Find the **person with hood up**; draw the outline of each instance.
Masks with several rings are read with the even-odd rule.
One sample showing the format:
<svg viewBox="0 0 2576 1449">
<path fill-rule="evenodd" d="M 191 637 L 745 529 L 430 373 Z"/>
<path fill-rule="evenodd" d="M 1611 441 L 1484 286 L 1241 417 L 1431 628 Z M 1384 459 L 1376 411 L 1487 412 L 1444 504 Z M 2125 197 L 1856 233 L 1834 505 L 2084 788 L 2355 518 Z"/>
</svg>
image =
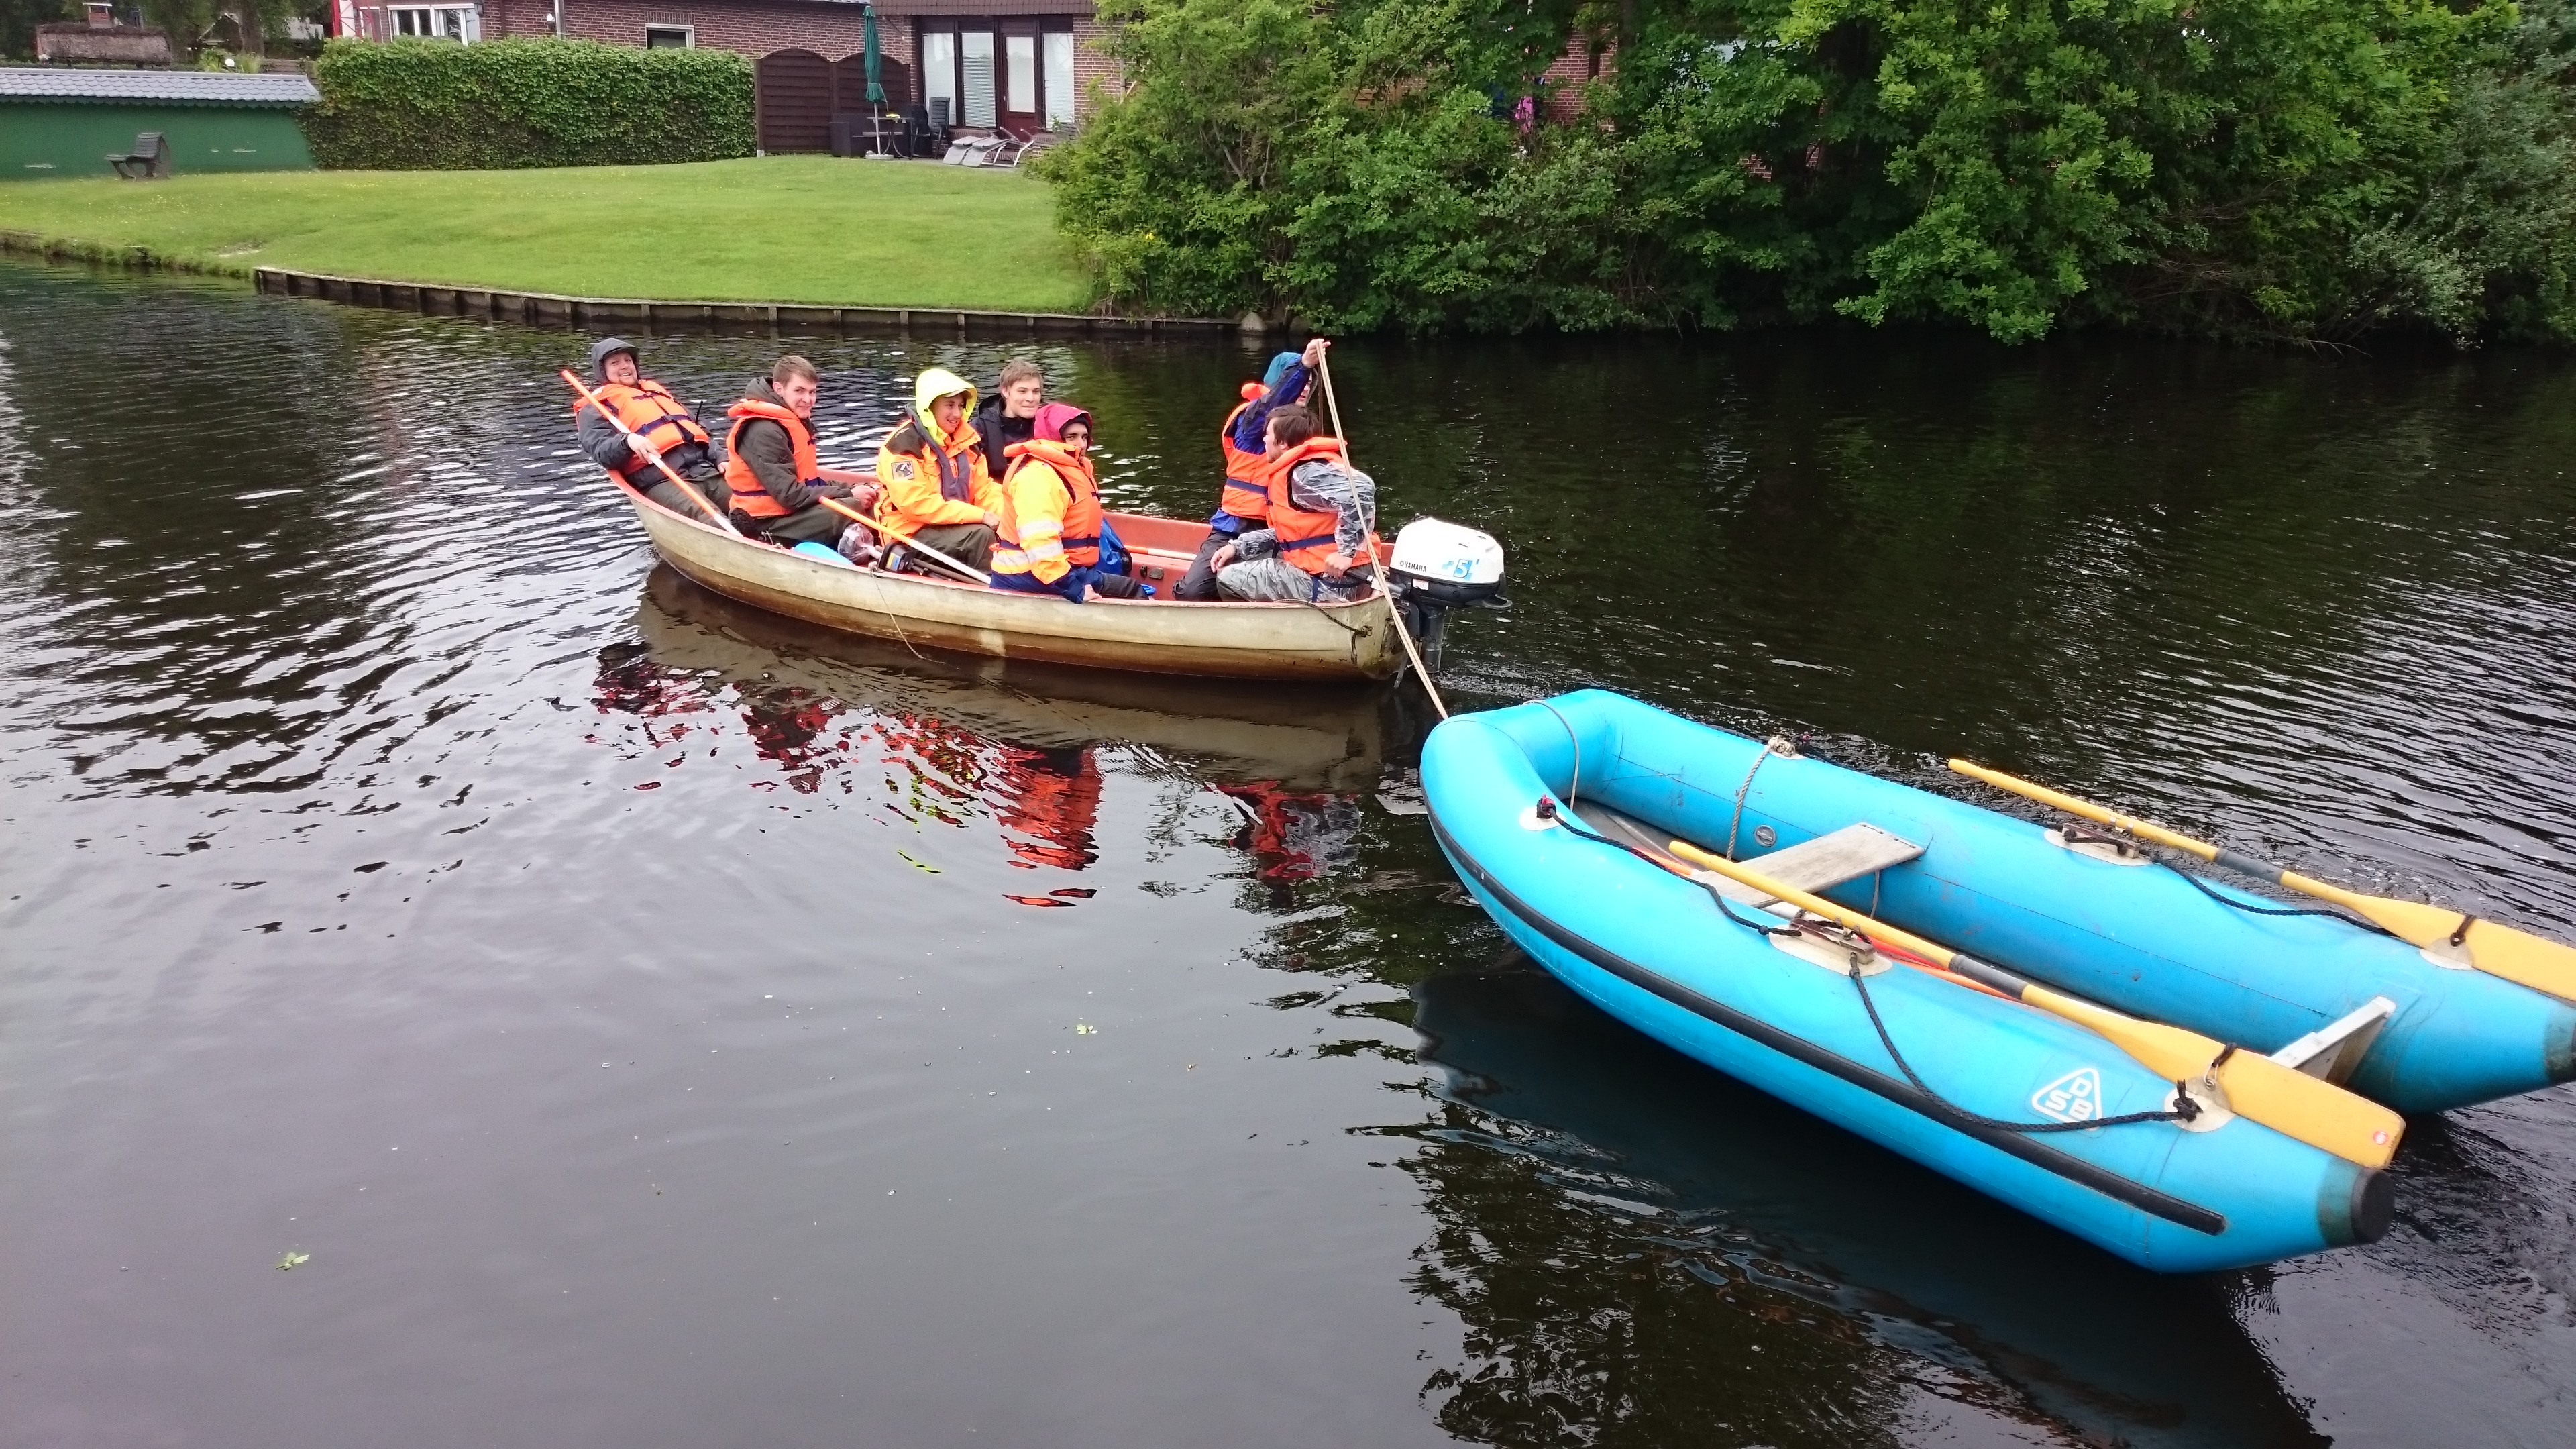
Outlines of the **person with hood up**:
<svg viewBox="0 0 2576 1449">
<path fill-rule="evenodd" d="M 819 387 L 819 372 L 807 358 L 792 354 L 779 358 L 766 378 L 753 378 L 744 399 L 731 406 L 725 478 L 732 491 L 732 521 L 743 533 L 789 546 L 805 542 L 836 543 L 851 525 L 845 515 L 825 506 L 824 499 L 839 500 L 863 512 L 873 502 L 874 484 L 861 475 L 820 465 L 811 418 Z"/>
<path fill-rule="evenodd" d="M 1341 439 L 1317 435 L 1314 418 L 1302 407 L 1289 406 L 1273 411 L 1267 424 L 1267 527 L 1247 532 L 1211 557 L 1219 588 L 1226 598 L 1245 601 L 1345 601 L 1362 596 L 1376 585 L 1372 567 L 1358 567 L 1368 555 L 1375 504 L 1373 479 L 1347 464 Z"/>
<path fill-rule="evenodd" d="M 692 483 L 717 509 L 725 508 L 727 490 L 710 434 L 663 385 L 640 375 L 635 346 L 620 337 L 606 337 L 591 346 L 587 381 L 609 415 L 581 400 L 574 403 L 577 443 L 589 457 L 665 508 L 703 521 L 705 514 L 654 463 L 657 458 Z"/>
<path fill-rule="evenodd" d="M 968 418 L 975 405 L 977 390 L 950 371 L 929 367 L 915 379 L 914 406 L 880 447 L 875 474 L 882 491 L 876 514 L 887 525 L 918 537 L 920 542 L 978 570 L 989 567 L 1002 505 L 1000 490 L 990 474 L 983 442 Z"/>
<path fill-rule="evenodd" d="M 991 557 L 991 583 L 994 588 L 1033 593 L 1053 593 L 1076 603 L 1099 597 L 1136 598 L 1143 592 L 1136 578 L 1100 570 L 1103 516 L 1095 469 L 1088 455 L 1093 421 L 1086 411 L 1061 402 L 1043 405 L 1034 420 L 1033 439 L 1007 448 L 1010 460 L 1001 489 L 1001 519 Z"/>
<path fill-rule="evenodd" d="M 989 467 L 998 470 L 1007 465 L 997 461 L 1007 457 L 1010 446 L 1032 440 L 1037 413 L 1045 403 L 1044 372 L 1032 361 L 1015 358 L 1001 366 L 993 395 L 981 399 L 970 418 L 985 446 Z"/>
<path fill-rule="evenodd" d="M 1248 528 L 1258 528 L 1266 519 L 1265 445 L 1267 419 L 1280 407 L 1304 405 L 1331 342 L 1322 338 L 1313 338 L 1302 352 L 1280 352 L 1272 357 L 1261 382 L 1242 384 L 1242 402 L 1228 415 L 1220 431 L 1220 451 L 1225 474 L 1218 510 L 1209 518 L 1210 531 L 1174 593 L 1176 600 L 1208 602 L 1219 598 L 1212 558 Z"/>
</svg>

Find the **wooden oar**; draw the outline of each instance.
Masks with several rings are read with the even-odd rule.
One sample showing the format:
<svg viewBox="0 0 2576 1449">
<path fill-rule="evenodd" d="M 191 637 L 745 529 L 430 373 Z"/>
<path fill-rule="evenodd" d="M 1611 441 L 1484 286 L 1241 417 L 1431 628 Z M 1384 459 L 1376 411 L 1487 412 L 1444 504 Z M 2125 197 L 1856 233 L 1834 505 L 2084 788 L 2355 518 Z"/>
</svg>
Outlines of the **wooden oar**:
<svg viewBox="0 0 2576 1449">
<path fill-rule="evenodd" d="M 1372 516 L 1364 533 L 1364 545 L 1369 549 L 1375 591 L 1386 603 L 1395 628 L 1427 695 L 1443 720 L 1449 719 L 1449 713 L 1384 577 L 1387 564 L 1376 557 L 1376 538 Z M 1345 463 L 1350 461 L 1349 438 L 1342 425 L 1326 355 L 1319 358 L 1319 371 L 1333 423 L 1334 435 L 1343 441 Z"/>
<path fill-rule="evenodd" d="M 2405 1125 L 2396 1112 L 2267 1058 L 2182 1029 L 2142 1020 L 2043 987 L 1976 958 L 1956 952 L 1805 891 L 1767 879 L 1752 869 L 1677 840 L 1668 847 L 1674 855 L 1877 941 L 1923 957 L 1957 976 L 2092 1029 L 2166 1080 L 2216 1083 L 2231 1111 L 2366 1167 L 2384 1167 L 2393 1155 Z"/>
<path fill-rule="evenodd" d="M 2500 977 L 2564 999 L 2576 1000 L 2576 948 L 2458 911 L 2351 891 L 2124 815 L 2093 803 L 1955 758 L 1947 763 L 1954 771 L 2064 811 L 2197 856 L 2221 867 L 2337 904 L 2381 926 L 2399 938 Z"/>
<path fill-rule="evenodd" d="M 715 508 L 710 501 L 660 457 L 657 450 L 650 460 L 699 507 L 713 518 L 717 525 L 738 537 L 742 537 L 741 531 L 732 524 L 729 517 Z M 559 374 L 587 403 L 598 410 L 603 418 L 615 422 L 615 416 L 570 369 L 562 369 Z"/>
<path fill-rule="evenodd" d="M 978 584 L 990 586 L 990 577 L 920 541 L 913 535 L 897 529 L 829 497 L 818 500 L 826 507 L 875 531 L 882 537 L 900 541 Z"/>
</svg>

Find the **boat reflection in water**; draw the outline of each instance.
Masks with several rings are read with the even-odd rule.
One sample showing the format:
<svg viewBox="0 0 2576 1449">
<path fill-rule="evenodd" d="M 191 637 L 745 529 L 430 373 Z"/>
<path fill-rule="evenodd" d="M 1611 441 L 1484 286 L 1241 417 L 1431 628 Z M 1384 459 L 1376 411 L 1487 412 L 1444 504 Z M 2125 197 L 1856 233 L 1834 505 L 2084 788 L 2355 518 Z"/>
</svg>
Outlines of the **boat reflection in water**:
<svg viewBox="0 0 2576 1449">
<path fill-rule="evenodd" d="M 1437 973 L 1412 988 L 1423 1060 L 1442 1069 L 1442 1103 L 1409 1162 L 1437 1225 L 1414 1286 L 1465 1320 L 1461 1361 L 1435 1374 L 1424 1390 L 1448 1432 L 1477 1442 L 1629 1444 L 1845 1442 L 1934 1438 L 1946 1414 L 2024 1421 L 2045 1441 L 2187 1446 L 2325 1444 L 2237 1319 L 2269 1297 L 2263 1270 L 2179 1278 L 2153 1276 L 1714 1072 L 1613 1021 L 1516 954 L 1489 970 Z"/>
<path fill-rule="evenodd" d="M 594 704 L 603 712 L 642 717 L 647 746 L 688 745 L 691 733 L 716 727 L 718 710 L 739 709 L 750 743 L 790 790 L 809 794 L 884 757 L 906 762 L 912 779 L 897 807 L 907 814 L 951 821 L 976 802 L 992 816 L 1015 865 L 1080 871 L 1098 860 L 1094 828 L 1104 782 L 1095 747 L 1116 745 L 1222 792 L 1244 819 L 1235 844 L 1253 857 L 1259 878 L 1273 887 L 1314 877 L 1349 856 L 1360 815 L 1354 794 L 1378 785 L 1388 737 L 1405 726 L 1391 691 L 1133 675 L 932 654 L 799 624 L 713 595 L 663 566 L 654 570 L 634 620 L 642 642 L 603 650 Z M 1062 905 L 1063 899 L 1013 896 L 1027 905 Z"/>
</svg>

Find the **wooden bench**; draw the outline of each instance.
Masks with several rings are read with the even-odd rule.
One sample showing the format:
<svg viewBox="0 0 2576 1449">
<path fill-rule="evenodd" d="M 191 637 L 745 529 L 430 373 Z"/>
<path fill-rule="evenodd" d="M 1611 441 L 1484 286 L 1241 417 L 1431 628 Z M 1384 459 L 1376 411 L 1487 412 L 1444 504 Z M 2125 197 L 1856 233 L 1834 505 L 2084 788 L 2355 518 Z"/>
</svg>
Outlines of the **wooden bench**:
<svg viewBox="0 0 2576 1449">
<path fill-rule="evenodd" d="M 158 132 L 144 132 L 137 135 L 130 154 L 109 156 L 105 158 L 120 178 L 127 179 L 162 179 L 170 176 L 171 171 L 165 134 Z"/>
</svg>

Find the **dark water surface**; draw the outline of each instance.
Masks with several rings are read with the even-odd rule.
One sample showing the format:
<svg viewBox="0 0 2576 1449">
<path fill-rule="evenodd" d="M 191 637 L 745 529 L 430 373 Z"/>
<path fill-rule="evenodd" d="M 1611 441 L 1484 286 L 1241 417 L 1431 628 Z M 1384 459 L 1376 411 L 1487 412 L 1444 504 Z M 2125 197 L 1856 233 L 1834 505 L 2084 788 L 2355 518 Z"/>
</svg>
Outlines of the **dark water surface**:
<svg viewBox="0 0 2576 1449">
<path fill-rule="evenodd" d="M 560 383 L 577 337 L 257 298 L 223 287 L 2 264 L 0 295 L 0 1441 L 23 1446 L 2563 1444 L 2576 1437 L 2576 1093 L 2557 1092 L 2414 1124 L 2386 1241 L 2256 1273 L 2150 1277 L 1644 1042 L 1533 972 L 1449 883 L 1413 798 L 1414 702 L 933 663 L 749 614 L 658 572 L 634 522 L 572 455 Z M 1510 547 L 1517 610 L 1457 627 L 1444 674 L 1462 706 L 1603 683 L 1736 728 L 1812 730 L 1831 756 L 1953 791 L 1939 756 L 1975 755 L 2316 871 L 2556 930 L 2575 920 L 2576 367 L 2541 357 L 2313 359 L 2096 340 L 2006 354 L 1960 339 L 1806 335 L 1685 343 L 1344 348 L 1337 380 L 1393 518 L 1435 513 L 1489 527 Z M 1250 361 L 1231 346 L 1044 346 L 1051 377 L 1098 414 L 1116 497 L 1193 514 L 1213 498 L 1213 426 Z M 825 369 L 826 453 L 856 458 L 921 365 L 990 377 L 999 346 L 806 338 Z M 681 395 L 722 403 L 776 340 L 668 338 L 650 361 Z"/>
</svg>

